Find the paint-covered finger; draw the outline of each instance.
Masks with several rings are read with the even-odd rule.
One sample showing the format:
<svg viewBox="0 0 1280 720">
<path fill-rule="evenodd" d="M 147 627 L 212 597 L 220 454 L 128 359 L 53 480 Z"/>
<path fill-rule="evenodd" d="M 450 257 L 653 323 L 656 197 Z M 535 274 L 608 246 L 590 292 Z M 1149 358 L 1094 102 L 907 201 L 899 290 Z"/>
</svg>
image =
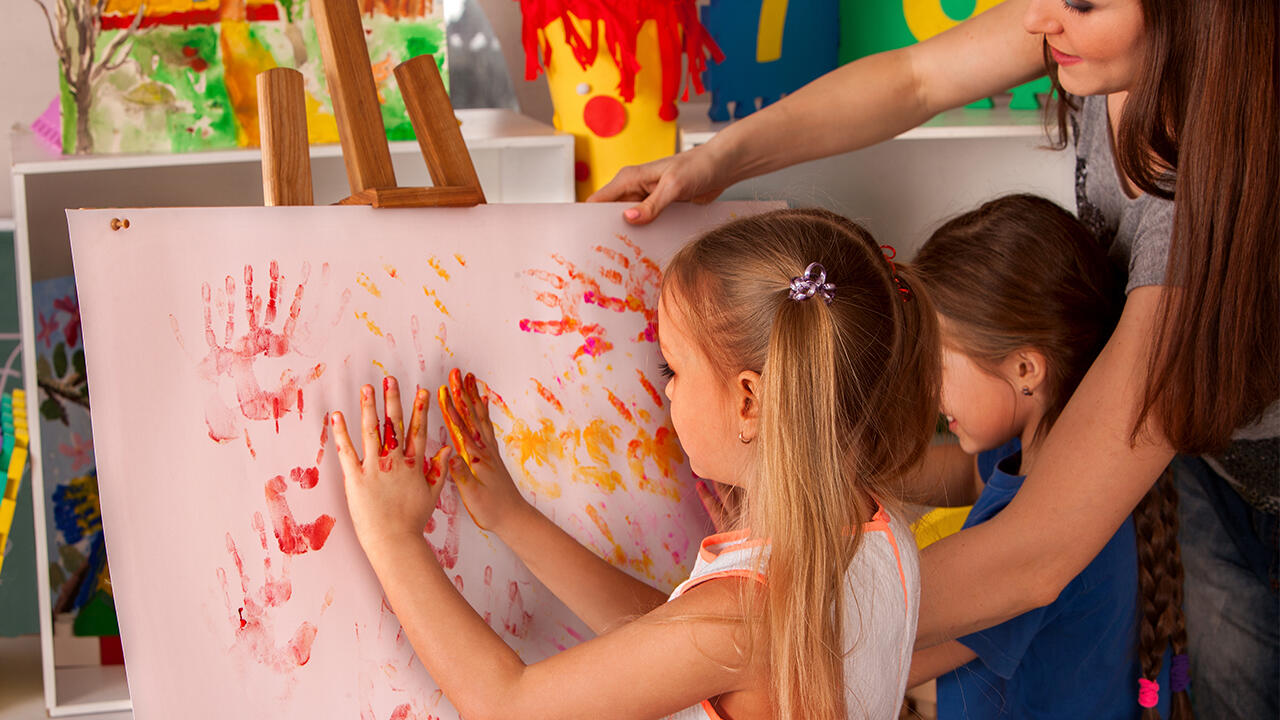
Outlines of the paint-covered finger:
<svg viewBox="0 0 1280 720">
<path fill-rule="evenodd" d="M 468 404 L 465 397 L 462 375 L 457 367 L 450 371 L 448 378 L 448 383 L 451 396 L 462 420 L 464 428 L 473 439 L 477 434 L 477 428 L 470 414 L 466 409 Z"/>
<path fill-rule="evenodd" d="M 470 483 L 476 482 L 476 479 L 468 465 L 462 459 L 455 455 L 449 461 L 449 472 L 456 485 L 464 487 Z M 477 520 L 468 503 L 468 494 L 465 490 L 458 492 L 464 508 L 475 525 L 481 529 L 488 529 Z"/>
<path fill-rule="evenodd" d="M 486 424 L 489 424 L 489 398 L 484 396 L 480 391 L 480 383 L 476 378 L 474 373 L 467 373 L 467 395 L 471 397 L 471 407 L 475 410 L 476 418 L 478 418 Z"/>
<path fill-rule="evenodd" d="M 365 464 L 375 463 L 381 452 L 382 444 L 380 432 L 380 425 L 376 413 L 374 394 L 374 388 L 370 385 L 364 385 L 361 389 L 361 419 L 362 437 L 364 456 L 363 460 Z"/>
<path fill-rule="evenodd" d="M 381 456 L 386 456 L 400 447 L 400 434 L 404 428 L 403 417 L 403 410 L 397 381 L 392 375 L 383 378 L 384 407 L 383 430 Z"/>
<path fill-rule="evenodd" d="M 424 463 L 424 475 L 429 485 L 434 486 L 442 482 L 448 474 L 450 461 L 455 457 L 451 446 L 445 445 Z"/>
<path fill-rule="evenodd" d="M 362 470 L 361 463 L 351 439 L 342 412 L 332 412 L 329 419 L 333 429 L 333 435 L 341 466 L 345 477 L 350 480 L 361 476 Z"/>
<path fill-rule="evenodd" d="M 437 398 L 445 424 L 455 449 L 465 462 L 469 462 L 470 458 L 467 446 L 467 438 L 462 421 L 455 409 L 447 387 L 442 385 L 438 390 Z"/>
<path fill-rule="evenodd" d="M 412 458 L 425 454 L 427 434 L 427 415 L 429 408 L 429 395 L 424 389 L 418 388 L 414 396 L 410 422 L 405 437 L 405 456 Z"/>
<path fill-rule="evenodd" d="M 474 390 L 475 383 L 473 375 L 469 374 L 462 380 L 462 404 L 456 404 L 456 408 L 471 433 L 471 438 L 476 446 L 483 450 L 486 446 L 482 433 L 488 431 L 491 426 L 480 418 L 479 411 L 479 401 Z"/>
</svg>

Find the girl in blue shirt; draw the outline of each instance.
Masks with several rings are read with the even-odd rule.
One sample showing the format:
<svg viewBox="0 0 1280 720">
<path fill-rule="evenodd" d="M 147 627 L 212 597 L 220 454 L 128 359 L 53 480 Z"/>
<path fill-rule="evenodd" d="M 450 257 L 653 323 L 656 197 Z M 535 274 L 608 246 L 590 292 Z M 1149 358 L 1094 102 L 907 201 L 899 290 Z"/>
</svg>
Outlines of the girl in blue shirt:
<svg viewBox="0 0 1280 720">
<path fill-rule="evenodd" d="M 1049 201 L 1028 194 L 999 198 L 940 227 L 918 254 L 914 267 L 936 302 L 943 342 L 942 407 L 959 444 L 935 446 L 921 472 L 922 503 L 937 506 L 973 505 L 964 527 L 990 520 L 1009 503 L 1036 462 L 1039 445 L 1114 328 L 1123 302 L 1123 282 L 1094 237 L 1071 215 Z M 1181 610 L 1182 570 L 1176 542 L 1176 500 L 1167 472 L 1094 560 L 1049 604 L 983 631 L 915 652 L 909 685 L 937 678 L 938 720 L 1005 718 L 1168 718 L 1171 691 L 1176 694 L 1174 718 L 1191 717 L 1186 695 L 1186 638 Z M 1171 660 L 1164 651 L 1171 643 L 1175 654 Z"/>
</svg>

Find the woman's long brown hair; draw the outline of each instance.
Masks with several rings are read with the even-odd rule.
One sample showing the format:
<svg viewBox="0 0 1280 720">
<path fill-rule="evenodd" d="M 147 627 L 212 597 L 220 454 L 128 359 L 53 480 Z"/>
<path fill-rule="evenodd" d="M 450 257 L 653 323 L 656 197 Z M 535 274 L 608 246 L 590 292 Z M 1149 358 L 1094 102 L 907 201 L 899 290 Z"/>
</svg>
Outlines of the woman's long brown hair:
<svg viewBox="0 0 1280 720">
<path fill-rule="evenodd" d="M 1280 72 L 1278 4 L 1273 0 L 1142 0 L 1147 44 L 1141 71 L 1129 93 L 1117 130 L 1117 159 L 1124 173 L 1145 193 L 1174 200 L 1175 208 L 1165 296 L 1156 327 L 1156 346 L 1133 438 L 1149 419 L 1178 452 L 1197 454 L 1224 450 L 1237 428 L 1255 421 L 1280 397 L 1280 252 L 1277 247 L 1280 236 L 1280 116 L 1277 94 Z M 1057 79 L 1056 67 L 1048 56 L 1045 61 L 1058 94 L 1059 142 L 1064 145 L 1069 100 Z"/>
</svg>

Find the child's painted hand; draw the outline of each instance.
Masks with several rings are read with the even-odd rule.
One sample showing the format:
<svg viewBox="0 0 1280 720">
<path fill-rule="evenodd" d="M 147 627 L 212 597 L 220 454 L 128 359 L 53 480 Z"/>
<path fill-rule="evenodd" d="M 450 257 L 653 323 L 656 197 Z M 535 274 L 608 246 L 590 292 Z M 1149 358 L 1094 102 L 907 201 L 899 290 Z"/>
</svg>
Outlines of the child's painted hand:
<svg viewBox="0 0 1280 720">
<path fill-rule="evenodd" d="M 489 414 L 488 397 L 481 395 L 474 375 L 469 373 L 464 377 L 456 367 L 450 372 L 448 385 L 439 387 L 438 399 L 453 444 L 459 458 L 450 464 L 451 472 L 465 506 L 478 527 L 501 534 L 504 523 L 512 517 L 530 507 L 519 491 L 503 463 Z"/>
<path fill-rule="evenodd" d="M 451 452 L 447 445 L 431 459 L 424 458 L 427 438 L 426 422 L 430 394 L 420 389 L 413 400 L 413 409 L 407 432 L 399 435 L 404 427 L 400 392 L 395 378 L 384 378 L 384 419 L 379 423 L 376 413 L 373 386 L 365 385 L 361 390 L 361 433 L 364 456 L 362 461 L 353 445 L 342 414 L 336 411 L 330 415 L 345 480 L 345 489 L 353 525 L 362 547 L 371 558 L 377 553 L 404 543 L 422 541 L 424 527 L 436 506 Z"/>
</svg>

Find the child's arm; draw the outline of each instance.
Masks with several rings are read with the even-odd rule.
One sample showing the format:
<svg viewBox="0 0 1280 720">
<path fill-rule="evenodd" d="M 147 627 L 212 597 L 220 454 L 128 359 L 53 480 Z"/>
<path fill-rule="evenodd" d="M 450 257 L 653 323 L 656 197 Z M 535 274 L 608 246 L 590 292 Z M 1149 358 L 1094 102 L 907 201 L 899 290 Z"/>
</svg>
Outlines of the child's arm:
<svg viewBox="0 0 1280 720">
<path fill-rule="evenodd" d="M 599 558 L 531 506 L 521 495 L 502 462 L 489 413 L 487 399 L 481 396 L 474 374 L 464 378 L 456 368 L 450 373 L 448 390 L 442 387 L 438 397 L 456 452 L 463 457 L 450 465 L 462 500 L 477 525 L 498 535 L 517 555 L 529 570 L 597 634 L 647 612 L 666 602 L 666 594 L 634 578 Z"/>
<path fill-rule="evenodd" d="M 960 507 L 973 504 L 981 493 L 982 483 L 978 475 L 976 456 L 966 453 L 957 443 L 930 445 L 921 466 L 908 481 L 906 499 L 917 504 L 933 507 Z"/>
<path fill-rule="evenodd" d="M 742 583 L 751 581 L 734 578 L 709 581 L 635 622 L 534 665 L 526 666 L 469 606 L 441 568 L 420 531 L 432 512 L 441 484 L 424 478 L 416 456 L 425 443 L 425 392 L 417 395 L 403 450 L 379 437 L 371 386 L 364 387 L 361 400 L 364 461 L 358 458 L 340 413 L 332 418 L 353 525 L 389 600 L 425 668 L 463 715 L 474 720 L 502 717 L 539 718 L 655 718 L 725 693 L 753 688 L 765 681 L 759 665 L 743 659 Z M 387 427 L 398 427 L 402 418 L 393 380 L 387 386 Z"/>
<path fill-rule="evenodd" d="M 907 687 L 911 688 L 933 679 L 964 665 L 977 658 L 976 652 L 957 641 L 949 641 L 938 645 L 914 652 L 908 678 Z"/>
</svg>

